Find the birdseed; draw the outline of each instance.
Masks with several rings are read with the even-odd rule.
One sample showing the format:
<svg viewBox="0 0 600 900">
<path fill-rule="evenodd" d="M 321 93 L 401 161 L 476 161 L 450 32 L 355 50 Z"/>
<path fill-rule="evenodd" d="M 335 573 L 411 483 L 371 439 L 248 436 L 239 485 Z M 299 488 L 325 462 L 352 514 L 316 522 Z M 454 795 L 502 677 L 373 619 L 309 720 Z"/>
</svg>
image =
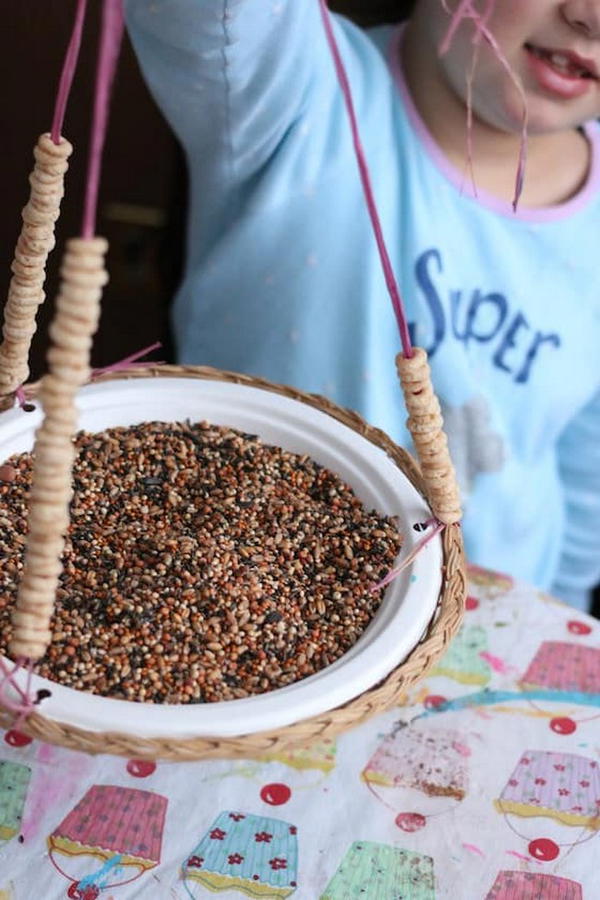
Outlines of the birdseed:
<svg viewBox="0 0 600 900">
<path fill-rule="evenodd" d="M 156 703 L 196 703 L 237 699 L 277 689 L 310 675 L 333 663 L 354 645 L 377 612 L 383 594 L 369 589 L 391 569 L 402 542 L 394 519 L 367 510 L 346 483 L 311 459 L 263 443 L 254 435 L 208 423 L 149 423 L 137 426 L 111 428 L 101 433 L 78 433 L 71 518 L 52 627 L 53 641 L 35 671 L 58 683 L 105 696 Z M 6 478 L 0 482 L 0 649 L 6 652 L 11 636 L 10 617 L 22 568 L 33 457 L 26 453 L 11 457 L 0 470 Z"/>
</svg>

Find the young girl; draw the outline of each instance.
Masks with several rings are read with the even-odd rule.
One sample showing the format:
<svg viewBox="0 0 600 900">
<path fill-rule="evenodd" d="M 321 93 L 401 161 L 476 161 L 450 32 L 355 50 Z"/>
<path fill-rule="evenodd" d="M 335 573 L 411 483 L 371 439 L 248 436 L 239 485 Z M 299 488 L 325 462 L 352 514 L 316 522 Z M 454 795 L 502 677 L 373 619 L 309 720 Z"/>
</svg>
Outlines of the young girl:
<svg viewBox="0 0 600 900">
<path fill-rule="evenodd" d="M 333 26 L 348 73 L 383 228 L 416 343 L 427 348 L 465 503 L 464 532 L 470 561 L 519 576 L 579 605 L 600 575 L 600 280 L 597 269 L 600 214 L 600 60 L 600 0 L 497 0 L 485 25 L 489 39 L 474 40 L 476 16 L 491 7 L 489 0 L 473 1 L 443 56 L 438 53 L 457 2 L 417 0 L 405 25 L 364 32 L 340 17 Z M 240 370 L 323 394 L 360 413 L 407 446 L 406 415 L 394 365 L 399 339 L 359 181 L 347 116 L 326 40 L 318 0 L 125 0 L 129 30 L 150 87 L 187 151 L 191 184 L 186 276 L 176 301 L 174 319 L 180 361 Z M 527 166 L 517 212 L 512 207 L 525 110 L 527 115 Z"/>
</svg>

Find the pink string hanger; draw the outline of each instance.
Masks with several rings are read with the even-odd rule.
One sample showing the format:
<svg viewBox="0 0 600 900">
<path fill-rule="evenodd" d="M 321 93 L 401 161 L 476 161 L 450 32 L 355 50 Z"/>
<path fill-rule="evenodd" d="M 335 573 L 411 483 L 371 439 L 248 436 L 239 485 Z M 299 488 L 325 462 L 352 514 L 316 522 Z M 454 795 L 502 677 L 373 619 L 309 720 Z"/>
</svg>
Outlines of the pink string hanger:
<svg viewBox="0 0 600 900">
<path fill-rule="evenodd" d="M 89 150 L 81 233 L 83 238 L 91 238 L 95 234 L 100 178 L 103 153 L 106 137 L 111 96 L 124 30 L 124 20 L 121 0 L 105 0 L 103 7 L 101 32 L 95 83 L 94 108 Z M 79 54 L 87 4 L 87 0 L 78 0 L 74 25 L 63 67 L 56 100 L 52 131 L 53 139 L 58 143 Z M 145 364 L 137 361 L 162 346 L 157 342 L 119 361 L 92 371 L 93 376 Z M 28 403 L 24 387 L 20 386 L 15 393 L 22 410 L 30 411 L 36 407 Z M 153 365 L 164 364 L 160 360 Z"/>
<path fill-rule="evenodd" d="M 371 177 L 361 138 L 349 80 L 336 39 L 335 34 L 326 0 L 319 0 L 321 15 L 327 40 L 348 115 L 354 149 L 364 196 L 374 235 L 387 289 L 391 300 L 399 332 L 403 355 L 409 360 L 413 357 L 413 350 L 405 308 L 389 255 L 373 190 Z M 446 526 L 435 517 L 427 520 L 421 528 L 429 532 L 418 542 L 410 553 L 378 583 L 371 586 L 371 591 L 375 592 L 385 587 L 403 572 L 435 537 L 441 533 Z"/>
<path fill-rule="evenodd" d="M 104 0 L 103 5 L 101 31 L 95 85 L 93 118 L 91 131 L 81 237 L 90 238 L 94 236 L 96 227 L 98 196 L 103 152 L 106 137 L 111 94 L 124 32 L 124 22 L 122 0 Z"/>
<path fill-rule="evenodd" d="M 92 376 L 97 377 L 102 375 L 127 369 L 141 367 L 146 367 L 149 363 L 142 361 L 143 358 L 162 347 L 162 343 L 158 341 L 116 362 L 103 367 L 92 369 Z M 157 361 L 152 360 L 152 366 L 160 366 L 165 364 L 163 360 Z"/>
<path fill-rule="evenodd" d="M 412 357 L 412 347 L 404 305 L 388 252 L 374 195 L 370 173 L 360 134 L 352 93 L 348 77 L 335 36 L 327 0 L 319 0 L 320 8 L 325 32 L 342 92 L 350 123 L 353 143 L 364 194 L 375 237 L 388 291 L 397 320 L 404 356 Z M 496 0 L 486 0 L 483 12 L 479 12 L 473 7 L 474 0 L 461 0 L 451 19 L 448 29 L 440 45 L 440 56 L 447 52 L 458 28 L 465 19 L 472 19 L 475 29 L 473 38 L 475 66 L 477 49 L 482 39 L 488 42 L 522 95 L 524 104 L 522 142 L 513 204 L 515 211 L 522 188 L 525 163 L 527 114 L 524 92 L 519 80 L 514 73 L 487 25 L 495 4 Z M 470 101 L 468 108 L 469 123 L 473 120 Z M 443 6 L 450 15 L 446 0 L 441 0 Z M 472 92 L 469 85 L 469 97 Z"/>
<path fill-rule="evenodd" d="M 82 35 L 86 16 L 87 0 L 77 0 L 74 22 L 71 37 L 67 49 L 60 78 L 54 109 L 51 132 L 51 140 L 56 144 L 60 143 L 66 111 L 72 88 L 75 73 L 80 53 Z"/>
<path fill-rule="evenodd" d="M 55 145 L 60 144 L 66 112 L 71 94 L 75 73 L 80 55 L 82 37 L 87 8 L 87 0 L 77 0 L 71 35 L 64 58 L 55 101 L 50 134 L 50 138 Z M 23 385 L 19 385 L 15 391 L 16 402 L 24 412 L 32 412 L 36 407 L 29 402 Z"/>
<path fill-rule="evenodd" d="M 512 206 L 515 213 L 523 190 L 527 156 L 528 112 L 526 96 L 522 83 L 513 70 L 488 26 L 489 20 L 494 10 L 496 0 L 483 0 L 483 7 L 481 12 L 476 9 L 474 0 L 460 0 L 454 12 L 449 9 L 447 0 L 439 0 L 451 19 L 448 28 L 439 48 L 440 56 L 446 55 L 459 27 L 464 22 L 470 20 L 473 24 L 473 57 L 470 70 L 467 75 L 467 156 L 469 171 L 473 173 L 472 127 L 473 123 L 472 89 L 482 40 L 490 46 L 519 93 L 523 105 L 520 142 Z"/>
<path fill-rule="evenodd" d="M 53 143 L 57 145 L 60 143 L 64 121 L 79 57 L 87 4 L 87 0 L 77 0 L 74 22 L 71 35 L 64 59 L 55 102 L 50 135 Z M 11 669 L 0 658 L 0 697 L 5 708 L 14 713 L 16 717 L 13 727 L 18 728 L 35 707 L 40 698 L 33 699 L 31 689 L 32 664 L 30 660 L 19 659 Z M 28 402 L 23 385 L 15 390 L 17 401 L 23 410 L 29 411 L 33 408 Z M 22 669 L 26 669 L 27 675 L 25 689 L 19 685 L 15 675 Z M 12 696 L 8 693 L 12 689 Z"/>
<path fill-rule="evenodd" d="M 27 717 L 34 709 L 42 697 L 33 698 L 31 685 L 33 664 L 30 660 L 20 658 L 10 667 L 5 661 L 0 658 L 0 700 L 3 708 L 14 714 L 15 718 L 11 726 L 13 730 L 18 730 Z M 25 687 L 21 687 L 16 678 L 17 673 L 23 669 L 27 672 Z M 46 692 L 43 696 L 47 696 L 50 692 Z"/>
<path fill-rule="evenodd" d="M 352 139 L 364 195 L 374 234 L 386 284 L 397 322 L 404 357 L 410 358 L 414 355 L 403 301 L 393 269 L 385 240 L 378 210 L 374 195 L 370 173 L 360 134 L 351 90 L 346 70 L 336 40 L 330 14 L 326 0 L 319 0 L 320 9 L 325 32 L 342 92 L 351 127 Z"/>
<path fill-rule="evenodd" d="M 122 0 L 104 0 L 101 33 L 96 78 L 93 120 L 92 125 L 82 226 L 82 237 L 91 238 L 95 235 L 101 169 L 108 124 L 110 102 L 124 31 L 124 22 Z M 119 371 L 127 368 L 147 365 L 139 360 L 162 346 L 160 342 L 155 343 L 112 364 L 92 370 L 93 376 Z M 162 365 L 161 361 L 152 364 Z"/>
</svg>

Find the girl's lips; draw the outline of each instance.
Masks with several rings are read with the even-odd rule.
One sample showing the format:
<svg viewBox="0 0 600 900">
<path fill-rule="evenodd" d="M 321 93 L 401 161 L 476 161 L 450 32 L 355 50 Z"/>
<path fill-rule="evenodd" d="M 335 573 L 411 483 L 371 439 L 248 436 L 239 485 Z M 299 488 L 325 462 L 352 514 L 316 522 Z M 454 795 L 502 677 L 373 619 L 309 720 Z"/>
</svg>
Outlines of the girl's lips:
<svg viewBox="0 0 600 900">
<path fill-rule="evenodd" d="M 582 63 L 574 55 L 560 52 L 541 50 L 530 45 L 525 46 L 529 68 L 539 86 L 547 92 L 563 99 L 574 99 L 582 96 L 590 90 L 598 81 L 595 73 Z"/>
</svg>

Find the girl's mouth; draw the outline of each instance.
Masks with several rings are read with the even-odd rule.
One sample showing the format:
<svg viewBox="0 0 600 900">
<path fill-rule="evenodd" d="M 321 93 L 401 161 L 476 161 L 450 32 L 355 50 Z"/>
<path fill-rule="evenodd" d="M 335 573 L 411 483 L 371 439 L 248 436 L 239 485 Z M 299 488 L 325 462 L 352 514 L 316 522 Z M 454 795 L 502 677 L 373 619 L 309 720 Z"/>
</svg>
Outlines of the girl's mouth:
<svg viewBox="0 0 600 900">
<path fill-rule="evenodd" d="M 594 62 L 580 57 L 574 52 L 542 48 L 528 43 L 525 46 L 530 68 L 539 85 L 548 92 L 566 99 L 571 99 L 584 95 L 598 80 L 598 72 Z"/>
</svg>

